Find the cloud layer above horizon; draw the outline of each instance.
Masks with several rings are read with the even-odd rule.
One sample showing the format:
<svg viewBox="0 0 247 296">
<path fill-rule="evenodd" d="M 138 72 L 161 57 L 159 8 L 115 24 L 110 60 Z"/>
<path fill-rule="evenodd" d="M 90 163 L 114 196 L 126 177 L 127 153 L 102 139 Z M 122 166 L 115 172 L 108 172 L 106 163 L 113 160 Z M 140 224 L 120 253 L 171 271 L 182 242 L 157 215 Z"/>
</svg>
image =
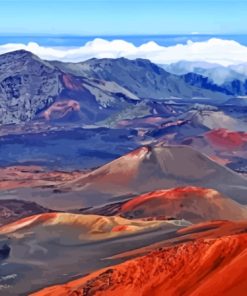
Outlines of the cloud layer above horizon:
<svg viewBox="0 0 247 296">
<path fill-rule="evenodd" d="M 50 60 L 57 60 L 69 62 L 75 62 L 84 61 L 91 58 L 114 58 L 125 57 L 130 59 L 141 58 L 148 59 L 157 64 L 168 64 L 184 60 L 189 61 L 201 61 L 211 63 L 216 63 L 225 66 L 237 64 L 247 63 L 247 47 L 238 43 L 236 41 L 213 38 L 207 41 L 201 42 L 195 42 L 189 41 L 185 44 L 178 44 L 174 46 L 161 46 L 152 41 L 144 44 L 140 46 L 136 46 L 124 40 L 117 40 L 109 41 L 98 38 L 86 43 L 83 47 L 71 48 L 49 47 L 40 46 L 39 44 L 31 42 L 26 45 L 24 44 L 10 44 L 0 45 L 0 54 L 22 49 L 29 51 L 43 59 Z"/>
</svg>

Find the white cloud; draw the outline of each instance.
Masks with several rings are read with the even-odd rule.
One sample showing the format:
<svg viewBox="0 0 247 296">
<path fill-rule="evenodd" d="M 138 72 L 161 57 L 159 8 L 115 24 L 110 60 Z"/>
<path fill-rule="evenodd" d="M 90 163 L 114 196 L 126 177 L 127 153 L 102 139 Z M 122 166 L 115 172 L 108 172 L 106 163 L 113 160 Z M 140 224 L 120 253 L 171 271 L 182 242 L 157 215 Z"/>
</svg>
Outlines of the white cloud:
<svg viewBox="0 0 247 296">
<path fill-rule="evenodd" d="M 93 57 L 100 58 L 106 57 L 109 58 L 113 58 L 124 57 L 132 59 L 137 58 L 146 58 L 157 64 L 167 64 L 183 60 L 192 61 L 202 61 L 212 63 L 217 63 L 225 66 L 244 63 L 247 62 L 247 47 L 231 40 L 225 40 L 213 38 L 204 42 L 196 42 L 188 41 L 187 44 L 178 44 L 174 46 L 161 46 L 156 43 L 151 41 L 140 46 L 136 46 L 131 43 L 121 40 L 108 41 L 101 39 L 96 39 L 85 44 L 84 46 L 75 48 L 44 47 L 32 42 L 26 45 L 24 44 L 10 44 L 0 45 L 0 54 L 20 49 L 25 49 L 35 54 L 44 59 L 51 60 L 58 60 L 74 62 L 83 61 Z"/>
</svg>

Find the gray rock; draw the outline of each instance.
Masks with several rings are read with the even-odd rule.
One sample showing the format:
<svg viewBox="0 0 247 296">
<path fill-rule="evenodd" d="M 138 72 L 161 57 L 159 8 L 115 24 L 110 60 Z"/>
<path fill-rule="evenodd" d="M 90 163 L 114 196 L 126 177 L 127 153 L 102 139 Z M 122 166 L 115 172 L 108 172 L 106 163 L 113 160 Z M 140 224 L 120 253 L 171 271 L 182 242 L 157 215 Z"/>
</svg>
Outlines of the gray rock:
<svg viewBox="0 0 247 296">
<path fill-rule="evenodd" d="M 34 119 L 35 115 L 52 104 L 59 93 L 61 88 L 61 84 L 59 78 L 60 73 L 56 68 L 41 60 L 37 57 L 30 53 L 25 51 L 18 51 L 6 54 L 0 56 L 0 124 L 6 124 L 24 122 Z"/>
</svg>

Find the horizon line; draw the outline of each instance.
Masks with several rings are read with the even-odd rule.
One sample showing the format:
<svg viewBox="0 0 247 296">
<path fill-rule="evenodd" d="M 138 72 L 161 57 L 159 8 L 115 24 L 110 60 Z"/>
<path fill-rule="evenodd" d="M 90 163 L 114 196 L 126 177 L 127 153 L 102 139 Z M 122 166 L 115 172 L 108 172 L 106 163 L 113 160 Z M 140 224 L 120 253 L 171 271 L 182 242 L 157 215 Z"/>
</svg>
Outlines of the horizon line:
<svg viewBox="0 0 247 296">
<path fill-rule="evenodd" d="M 155 37 L 162 36 L 214 36 L 212 35 L 219 36 L 233 36 L 231 35 L 238 36 L 247 36 L 247 33 L 168 33 L 152 34 L 148 34 L 140 33 L 130 34 L 126 33 L 126 34 L 122 33 L 118 34 L 82 34 L 62 33 L 24 33 L 24 34 L 19 32 L 11 33 L 6 33 L 0 32 L 0 36 L 4 36 L 9 37 L 9 36 L 18 37 L 16 36 L 25 37 L 39 36 L 42 37 L 52 36 L 69 37 L 122 37 L 129 36 L 129 37 L 133 36 L 137 37 L 138 36 L 142 37 L 151 36 L 157 36 Z"/>
</svg>

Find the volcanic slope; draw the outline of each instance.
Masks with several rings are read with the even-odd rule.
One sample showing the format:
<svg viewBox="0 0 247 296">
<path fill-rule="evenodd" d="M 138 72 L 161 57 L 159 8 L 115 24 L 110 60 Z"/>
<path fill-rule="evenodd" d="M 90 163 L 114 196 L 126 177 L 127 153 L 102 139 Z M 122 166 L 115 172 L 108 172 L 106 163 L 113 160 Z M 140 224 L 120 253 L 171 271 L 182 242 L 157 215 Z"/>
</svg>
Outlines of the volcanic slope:
<svg viewBox="0 0 247 296">
<path fill-rule="evenodd" d="M 46 286 L 68 281 L 77 276 L 89 273 L 104 267 L 114 264 L 114 260 L 106 259 L 113 255 L 147 246 L 151 244 L 175 235 L 177 230 L 191 224 L 185 221 L 152 221 L 130 220 L 119 217 L 107 217 L 95 215 L 80 215 L 65 213 L 46 213 L 25 218 L 4 226 L 0 227 L 0 246 L 7 244 L 10 248 L 10 253 L 5 265 L 1 265 L 1 270 L 0 277 L 1 281 L 0 290 L 0 295 L 27 295 L 32 291 L 38 290 Z M 9 277 L 10 274 L 15 274 L 15 277 Z"/>
<path fill-rule="evenodd" d="M 182 186 L 192 186 L 210 188 L 217 190 L 242 204 L 247 204 L 247 179 L 225 167 L 218 164 L 199 152 L 187 146 L 164 146 L 146 147 L 140 148 L 113 161 L 99 168 L 88 174 L 68 182 L 64 186 L 68 189 L 81 192 L 81 199 L 84 206 L 90 206 L 101 205 L 106 202 L 119 201 L 116 197 L 123 196 L 131 196 L 156 190 Z"/>
<path fill-rule="evenodd" d="M 118 212 L 122 216 L 128 218 L 156 218 L 163 217 L 163 219 L 184 219 L 194 223 L 210 220 L 242 220 L 247 219 L 247 208 L 234 201 L 229 198 L 224 196 L 217 191 L 212 189 L 196 187 L 181 187 L 164 190 L 160 190 L 141 195 L 122 204 Z"/>
<path fill-rule="evenodd" d="M 152 295 L 157 296 L 165 295 L 170 296 L 179 295 L 202 296 L 211 295 L 242 296 L 246 295 L 247 285 L 246 277 L 247 267 L 247 243 L 246 222 L 233 223 L 231 222 L 221 222 L 212 232 L 211 238 L 203 238 L 185 242 L 165 248 L 160 248 L 151 252 L 144 256 L 130 260 L 118 265 L 98 271 L 80 279 L 68 283 L 64 285 L 49 287 L 39 292 L 32 294 L 34 296 L 46 296 L 57 295 L 61 296 L 74 295 L 110 296 L 117 295 L 144 296 Z M 206 227 L 210 228 L 210 223 L 205 225 L 188 227 L 187 233 L 191 233 L 193 239 L 193 232 L 199 231 Z M 216 227 L 215 222 L 212 222 L 212 228 Z M 186 233 L 186 229 L 181 231 Z"/>
</svg>

